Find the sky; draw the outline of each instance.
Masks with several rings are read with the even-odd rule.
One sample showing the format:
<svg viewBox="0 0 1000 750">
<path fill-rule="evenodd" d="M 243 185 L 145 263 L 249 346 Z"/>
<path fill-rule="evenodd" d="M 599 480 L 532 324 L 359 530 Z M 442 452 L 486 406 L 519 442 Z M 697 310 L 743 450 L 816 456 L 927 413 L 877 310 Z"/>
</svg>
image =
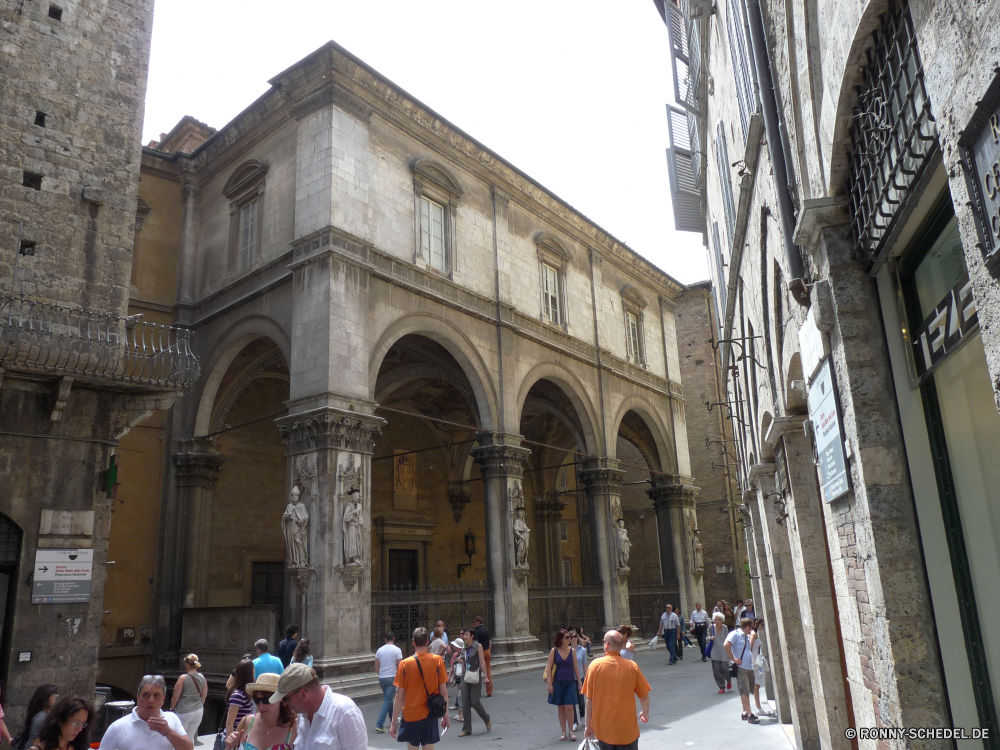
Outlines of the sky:
<svg viewBox="0 0 1000 750">
<path fill-rule="evenodd" d="M 219 129 L 269 88 L 266 81 L 332 39 L 384 76 L 529 176 L 632 249 L 681 282 L 692 283 L 709 277 L 701 235 L 674 231 L 666 159 L 667 136 L 666 102 L 673 100 L 667 32 L 652 0 L 508 0 L 499 4 L 480 0 L 271 0 L 156 0 L 143 143 L 156 139 L 187 114 Z"/>
</svg>

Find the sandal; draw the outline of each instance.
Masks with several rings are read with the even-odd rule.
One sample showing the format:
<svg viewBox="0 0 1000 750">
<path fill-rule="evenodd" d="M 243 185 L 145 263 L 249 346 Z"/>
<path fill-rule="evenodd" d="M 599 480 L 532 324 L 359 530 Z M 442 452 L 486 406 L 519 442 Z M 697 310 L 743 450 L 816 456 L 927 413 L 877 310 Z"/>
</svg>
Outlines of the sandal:
<svg viewBox="0 0 1000 750">
<path fill-rule="evenodd" d="M 574 732 L 573 734 L 572 731 L 569 735 L 569 739 L 572 741 L 577 741 L 577 737 Z"/>
<path fill-rule="evenodd" d="M 566 734 L 564 733 L 560 735 L 559 741 L 565 741 L 567 738 Z"/>
</svg>

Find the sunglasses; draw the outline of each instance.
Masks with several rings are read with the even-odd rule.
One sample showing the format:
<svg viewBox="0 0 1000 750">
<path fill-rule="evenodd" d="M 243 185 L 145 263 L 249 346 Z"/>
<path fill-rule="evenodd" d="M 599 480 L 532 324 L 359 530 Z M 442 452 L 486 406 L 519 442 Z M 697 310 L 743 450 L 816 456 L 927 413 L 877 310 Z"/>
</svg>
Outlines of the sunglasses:
<svg viewBox="0 0 1000 750">
<path fill-rule="evenodd" d="M 270 696 L 261 698 L 254 696 L 252 700 L 255 706 L 259 706 L 263 703 L 270 703 Z"/>
</svg>

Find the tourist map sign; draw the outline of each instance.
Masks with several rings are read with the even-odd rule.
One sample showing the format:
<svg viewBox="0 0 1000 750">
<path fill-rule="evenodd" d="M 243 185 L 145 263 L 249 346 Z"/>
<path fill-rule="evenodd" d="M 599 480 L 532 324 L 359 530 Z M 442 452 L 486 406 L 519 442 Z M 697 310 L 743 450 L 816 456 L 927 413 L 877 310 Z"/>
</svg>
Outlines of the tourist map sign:
<svg viewBox="0 0 1000 750">
<path fill-rule="evenodd" d="M 808 407 L 810 419 L 813 425 L 820 473 L 821 492 L 824 502 L 831 502 L 850 490 L 850 481 L 846 463 L 846 459 L 830 359 L 826 358 L 809 387 L 808 398 Z"/>
<path fill-rule="evenodd" d="M 93 565 L 93 549 L 36 549 L 31 599 L 31 604 L 90 602 Z"/>
</svg>

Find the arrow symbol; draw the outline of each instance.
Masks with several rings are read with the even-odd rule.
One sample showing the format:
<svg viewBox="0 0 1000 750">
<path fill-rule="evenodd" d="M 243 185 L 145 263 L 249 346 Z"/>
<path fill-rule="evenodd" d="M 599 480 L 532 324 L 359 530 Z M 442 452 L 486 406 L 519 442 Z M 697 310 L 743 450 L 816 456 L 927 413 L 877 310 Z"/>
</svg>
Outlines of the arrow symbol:
<svg viewBox="0 0 1000 750">
<path fill-rule="evenodd" d="M 41 572 L 46 572 L 49 570 L 47 566 L 43 566 L 38 570 Z"/>
</svg>

